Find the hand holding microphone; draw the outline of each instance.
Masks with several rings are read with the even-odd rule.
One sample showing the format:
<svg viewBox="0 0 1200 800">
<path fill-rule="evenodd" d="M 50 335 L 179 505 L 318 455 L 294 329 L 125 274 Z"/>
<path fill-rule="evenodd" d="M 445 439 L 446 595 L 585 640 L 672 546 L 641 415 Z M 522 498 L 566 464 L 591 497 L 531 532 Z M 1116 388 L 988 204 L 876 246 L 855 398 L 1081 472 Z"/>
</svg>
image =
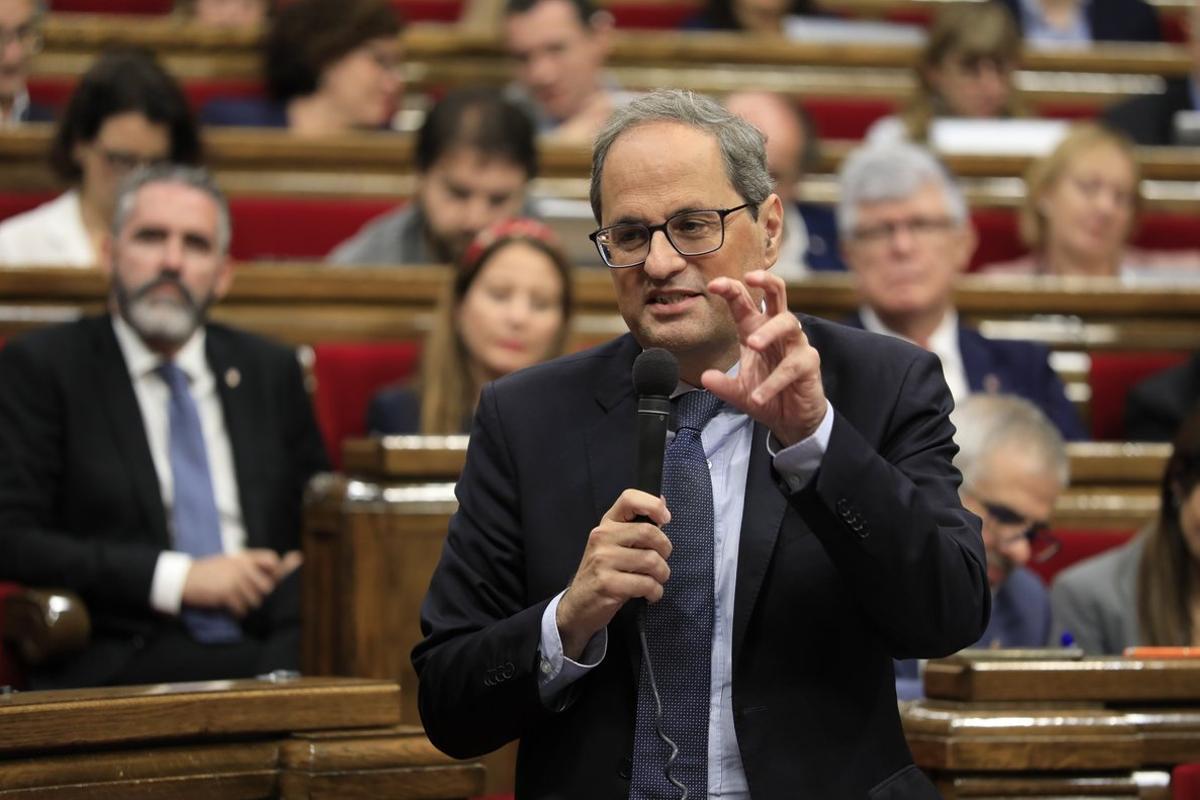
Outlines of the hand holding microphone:
<svg viewBox="0 0 1200 800">
<path fill-rule="evenodd" d="M 656 348 L 643 352 L 633 364 L 634 385 L 639 398 L 636 434 L 637 452 L 635 487 L 623 492 L 590 533 L 580 565 L 558 607 L 556 619 L 566 656 L 577 660 L 591 637 L 605 627 L 628 600 L 641 597 L 652 603 L 660 599 L 670 572 L 667 562 L 672 545 L 661 529 L 671 518 L 661 494 L 662 469 L 666 434 L 670 416 L 670 395 L 678 382 L 678 365 L 670 352 Z"/>
</svg>

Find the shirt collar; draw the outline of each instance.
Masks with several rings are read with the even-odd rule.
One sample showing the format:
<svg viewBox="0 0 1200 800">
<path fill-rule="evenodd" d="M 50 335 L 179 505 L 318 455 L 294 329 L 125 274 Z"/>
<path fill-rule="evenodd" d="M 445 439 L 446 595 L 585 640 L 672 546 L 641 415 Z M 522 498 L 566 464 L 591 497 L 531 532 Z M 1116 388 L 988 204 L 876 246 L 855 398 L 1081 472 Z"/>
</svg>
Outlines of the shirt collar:
<svg viewBox="0 0 1200 800">
<path fill-rule="evenodd" d="M 163 357 L 148 348 L 134 329 L 118 314 L 114 314 L 112 318 L 115 335 L 131 378 L 136 381 L 156 370 L 164 361 Z M 173 361 L 188 377 L 193 384 L 207 367 L 205 356 L 205 328 L 201 324 L 174 357 Z"/>
<path fill-rule="evenodd" d="M 944 352 L 957 346 L 957 333 L 958 321 L 956 309 L 951 308 L 944 315 L 941 321 L 930 336 L 928 349 L 936 353 Z M 914 344 L 918 343 L 887 327 L 878 315 L 869 306 L 862 306 L 859 311 L 864 329 L 876 333 L 887 335 L 907 341 Z"/>
<path fill-rule="evenodd" d="M 30 104 L 30 98 L 27 89 L 23 88 L 14 95 L 12 106 L 9 114 L 5 115 L 0 115 L 0 127 L 5 127 L 14 126 L 20 122 L 28 109 Z"/>
</svg>

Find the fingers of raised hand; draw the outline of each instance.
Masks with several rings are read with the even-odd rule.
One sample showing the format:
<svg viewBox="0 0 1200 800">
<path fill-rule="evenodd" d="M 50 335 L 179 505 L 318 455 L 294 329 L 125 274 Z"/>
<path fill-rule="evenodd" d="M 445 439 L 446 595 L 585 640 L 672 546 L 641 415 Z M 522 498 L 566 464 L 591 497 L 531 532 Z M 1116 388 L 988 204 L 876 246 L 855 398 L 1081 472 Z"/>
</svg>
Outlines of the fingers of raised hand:
<svg viewBox="0 0 1200 800">
<path fill-rule="evenodd" d="M 774 347 L 779 347 L 786 351 L 796 346 L 803 344 L 803 334 L 799 321 L 789 313 L 786 312 L 769 317 L 745 339 L 746 344 L 757 352 L 762 353 Z"/>
<path fill-rule="evenodd" d="M 744 275 L 745 285 L 763 290 L 766 306 L 766 315 L 773 317 L 787 311 L 787 292 L 786 283 L 778 275 L 766 270 L 755 270 Z"/>
<path fill-rule="evenodd" d="M 820 382 L 820 357 L 815 349 L 805 344 L 789 353 L 751 392 L 750 399 L 754 405 L 763 406 L 769 403 L 785 390 L 794 390 L 803 394 L 815 382 Z"/>
<path fill-rule="evenodd" d="M 711 292 L 723 298 L 729 307 L 734 320 L 739 330 L 743 335 L 753 330 L 759 323 L 761 315 L 760 309 L 744 283 L 725 277 L 719 277 L 710 281 L 707 288 Z"/>
</svg>

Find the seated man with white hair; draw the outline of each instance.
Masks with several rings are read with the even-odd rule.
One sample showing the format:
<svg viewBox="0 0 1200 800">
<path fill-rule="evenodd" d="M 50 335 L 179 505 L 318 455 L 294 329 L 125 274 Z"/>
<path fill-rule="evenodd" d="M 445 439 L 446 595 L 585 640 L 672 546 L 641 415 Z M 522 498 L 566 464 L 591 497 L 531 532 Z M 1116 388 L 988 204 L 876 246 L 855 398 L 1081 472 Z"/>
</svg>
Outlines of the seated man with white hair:
<svg viewBox="0 0 1200 800">
<path fill-rule="evenodd" d="M 953 462 L 963 475 L 959 493 L 964 507 L 981 518 L 992 604 L 991 620 L 976 647 L 1042 647 L 1050 636 L 1050 607 L 1048 591 L 1040 578 L 1025 566 L 1029 563 L 1043 561 L 1054 555 L 1061 545 L 1047 530 L 1057 498 L 1069 481 L 1069 464 L 1063 439 L 1053 424 L 1032 403 L 1013 395 L 977 395 L 968 397 L 951 415 L 959 451 Z M 921 690 L 916 660 L 896 662 L 898 696 L 903 700 L 921 696 Z"/>
<path fill-rule="evenodd" d="M 844 256 L 863 304 L 849 324 L 912 341 L 939 356 L 946 381 L 956 402 L 976 392 L 1016 394 L 1031 401 L 1049 417 L 1068 440 L 1086 439 L 1084 428 L 1049 361 L 1047 348 L 1031 342 L 989 339 L 961 324 L 952 300 L 955 282 L 968 265 L 978 239 L 969 220 L 966 202 L 955 180 L 927 149 L 901 141 L 869 144 L 856 150 L 845 160 L 839 182 L 838 228 Z"/>
</svg>

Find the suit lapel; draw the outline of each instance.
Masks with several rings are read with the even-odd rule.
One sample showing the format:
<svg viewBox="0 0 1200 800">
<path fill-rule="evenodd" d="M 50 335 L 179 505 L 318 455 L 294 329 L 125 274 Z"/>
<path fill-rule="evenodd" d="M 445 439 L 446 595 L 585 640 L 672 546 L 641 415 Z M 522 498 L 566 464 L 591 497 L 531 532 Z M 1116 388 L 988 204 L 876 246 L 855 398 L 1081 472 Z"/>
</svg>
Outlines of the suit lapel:
<svg viewBox="0 0 1200 800">
<path fill-rule="evenodd" d="M 754 422 L 740 536 L 734 607 L 732 657 L 736 663 L 745 638 L 745 634 L 770 563 L 788 506 L 788 499 L 773 468 L 772 459 L 765 446 L 769 431 L 764 425 Z M 822 361 L 822 383 L 826 395 L 832 405 L 837 406 L 839 394 L 837 376 L 831 363 Z M 814 330 L 810 323 L 814 318 L 801 314 L 797 314 L 812 345 L 821 351 L 820 329 Z M 795 530 L 788 535 L 799 535 L 802 530 Z"/>
<path fill-rule="evenodd" d="M 987 376 L 992 374 L 992 367 L 990 354 L 980 338 L 960 326 L 958 333 L 958 342 L 969 389 L 973 393 L 984 391 Z"/>
<path fill-rule="evenodd" d="M 255 445 L 258 433 L 254 424 L 251 386 L 247 385 L 255 376 L 251 375 L 226 331 L 220 327 L 209 326 L 206 331 L 206 357 L 214 378 L 232 454 L 241 512 L 249 546 L 266 546 L 264 520 L 262 515 L 261 492 L 254 491 L 256 474 L 254 454 L 260 450 Z"/>
<path fill-rule="evenodd" d="M 99 387 L 111 424 L 114 443 L 122 458 L 145 517 L 148 521 L 156 543 L 165 548 L 170 546 L 165 510 L 162 502 L 161 487 L 150 450 L 145 425 L 124 357 L 117 342 L 110 316 L 106 315 L 88 321 L 95 357 L 90 368 L 95 372 L 94 385 Z"/>
</svg>

